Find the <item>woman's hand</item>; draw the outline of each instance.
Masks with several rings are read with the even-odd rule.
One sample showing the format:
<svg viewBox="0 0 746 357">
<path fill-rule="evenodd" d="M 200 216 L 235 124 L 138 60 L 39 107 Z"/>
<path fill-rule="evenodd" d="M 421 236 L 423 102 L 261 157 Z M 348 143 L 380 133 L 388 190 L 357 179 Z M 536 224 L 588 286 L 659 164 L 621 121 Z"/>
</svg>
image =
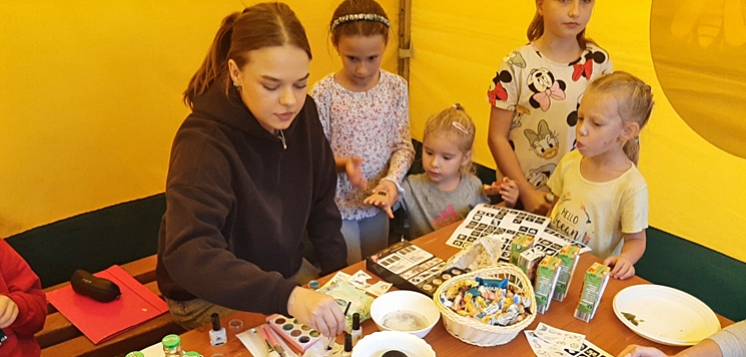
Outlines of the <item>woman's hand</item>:
<svg viewBox="0 0 746 357">
<path fill-rule="evenodd" d="M 288 311 L 290 315 L 296 318 L 302 323 L 315 329 L 325 336 L 332 338 L 345 331 L 346 327 L 345 318 L 341 309 L 334 298 L 328 295 L 300 287 L 296 287 L 292 292 L 288 301 Z"/>
<path fill-rule="evenodd" d="M 398 191 L 395 184 L 388 180 L 382 180 L 373 190 L 371 195 L 364 199 L 363 203 L 372 205 L 386 212 L 389 218 L 393 219 L 394 216 L 392 208 L 398 199 Z"/>
<path fill-rule="evenodd" d="M 657 349 L 651 347 L 647 347 L 635 345 L 628 345 L 623 351 L 618 354 L 618 357 L 667 357 L 667 355 L 661 351 Z"/>
</svg>

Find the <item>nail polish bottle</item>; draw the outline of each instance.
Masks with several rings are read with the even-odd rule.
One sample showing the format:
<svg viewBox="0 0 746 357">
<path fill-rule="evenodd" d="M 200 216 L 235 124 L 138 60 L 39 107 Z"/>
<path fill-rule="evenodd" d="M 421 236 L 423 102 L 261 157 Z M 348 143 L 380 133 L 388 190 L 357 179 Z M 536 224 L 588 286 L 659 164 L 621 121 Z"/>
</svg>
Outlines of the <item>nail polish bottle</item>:
<svg viewBox="0 0 746 357">
<path fill-rule="evenodd" d="M 351 356 L 352 348 L 352 338 L 351 334 L 345 332 L 344 343 L 344 350 L 342 354 L 340 355 L 343 357 L 349 357 Z"/>
<path fill-rule="evenodd" d="M 362 329 L 360 325 L 360 317 L 359 313 L 354 313 L 352 317 L 352 329 L 351 333 L 352 339 L 352 346 L 354 347 L 362 337 Z"/>
<path fill-rule="evenodd" d="M 227 340 L 226 329 L 221 327 L 220 322 L 219 316 L 216 312 L 211 315 L 212 323 L 212 328 L 209 332 L 210 338 L 210 342 L 212 346 L 216 346 L 224 344 Z"/>
</svg>

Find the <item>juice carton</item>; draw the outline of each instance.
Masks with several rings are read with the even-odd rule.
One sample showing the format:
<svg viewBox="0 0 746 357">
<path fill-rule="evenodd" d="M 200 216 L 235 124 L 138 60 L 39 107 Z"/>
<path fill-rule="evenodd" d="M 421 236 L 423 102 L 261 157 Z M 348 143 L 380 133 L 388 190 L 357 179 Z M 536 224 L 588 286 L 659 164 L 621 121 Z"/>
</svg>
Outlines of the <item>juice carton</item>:
<svg viewBox="0 0 746 357">
<path fill-rule="evenodd" d="M 608 282 L 609 276 L 610 268 L 600 263 L 596 262 L 586 271 L 585 279 L 579 303 L 574 315 L 578 319 L 588 322 L 594 317 L 600 303 L 603 293 Z"/>
<path fill-rule="evenodd" d="M 549 308 L 552 298 L 561 270 L 561 260 L 555 256 L 547 256 L 538 264 L 535 293 L 537 304 L 537 312 L 544 314 Z"/>
<path fill-rule="evenodd" d="M 532 247 L 534 242 L 534 237 L 526 235 L 520 235 L 514 236 L 511 246 L 512 251 L 511 260 L 511 264 L 517 265 L 520 255 L 525 251 Z"/>
<path fill-rule="evenodd" d="M 576 267 L 580 257 L 580 248 L 569 244 L 561 249 L 557 256 L 561 261 L 561 266 L 560 273 L 555 290 L 553 295 L 553 299 L 562 302 L 566 296 L 568 290 Z"/>
</svg>

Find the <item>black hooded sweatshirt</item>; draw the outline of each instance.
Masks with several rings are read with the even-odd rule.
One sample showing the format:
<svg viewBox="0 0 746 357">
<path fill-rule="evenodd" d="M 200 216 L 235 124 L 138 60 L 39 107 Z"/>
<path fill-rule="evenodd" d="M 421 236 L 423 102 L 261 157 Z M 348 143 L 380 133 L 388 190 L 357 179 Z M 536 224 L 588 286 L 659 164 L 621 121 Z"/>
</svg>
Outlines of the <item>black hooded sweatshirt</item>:
<svg viewBox="0 0 746 357">
<path fill-rule="evenodd" d="M 342 268 L 346 263 L 346 245 L 340 232 L 341 218 L 334 201 L 337 177 L 333 154 L 318 119 L 316 105 L 311 97 L 307 96 L 303 107 L 289 128 L 274 135 L 263 128 L 243 103 L 238 92 L 231 86 L 228 96 L 216 85 L 193 100 L 193 110 L 176 133 L 172 148 L 166 188 L 167 209 L 162 219 L 158 246 L 157 281 L 162 295 L 173 300 L 184 301 L 198 297 L 209 302 L 233 309 L 267 314 L 278 313 L 287 315 L 287 300 L 296 283 L 286 279 L 296 273 L 301 265 L 303 254 L 301 239 L 307 231 L 317 253 L 323 274 Z"/>
</svg>

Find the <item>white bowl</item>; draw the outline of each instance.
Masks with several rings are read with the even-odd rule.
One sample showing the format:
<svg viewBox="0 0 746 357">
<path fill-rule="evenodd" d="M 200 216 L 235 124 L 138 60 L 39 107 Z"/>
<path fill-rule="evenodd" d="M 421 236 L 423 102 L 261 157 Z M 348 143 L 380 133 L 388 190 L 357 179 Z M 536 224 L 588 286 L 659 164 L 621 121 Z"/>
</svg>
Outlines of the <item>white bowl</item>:
<svg viewBox="0 0 746 357">
<path fill-rule="evenodd" d="M 422 339 L 408 333 L 393 331 L 382 331 L 373 333 L 362 338 L 354 347 L 352 353 L 352 357 L 381 357 L 386 351 L 396 350 L 404 353 L 409 357 L 435 357 L 436 355 L 434 351 L 430 345 Z"/>
<path fill-rule="evenodd" d="M 427 327 L 411 331 L 399 331 L 408 333 L 420 338 L 424 338 L 440 319 L 440 312 L 432 299 L 425 295 L 417 292 L 402 290 L 396 290 L 384 294 L 373 301 L 370 310 L 371 317 L 381 331 L 398 331 L 393 327 L 384 326 L 384 320 L 390 313 L 401 312 L 408 312 L 413 313 L 417 316 L 425 319 Z"/>
</svg>

